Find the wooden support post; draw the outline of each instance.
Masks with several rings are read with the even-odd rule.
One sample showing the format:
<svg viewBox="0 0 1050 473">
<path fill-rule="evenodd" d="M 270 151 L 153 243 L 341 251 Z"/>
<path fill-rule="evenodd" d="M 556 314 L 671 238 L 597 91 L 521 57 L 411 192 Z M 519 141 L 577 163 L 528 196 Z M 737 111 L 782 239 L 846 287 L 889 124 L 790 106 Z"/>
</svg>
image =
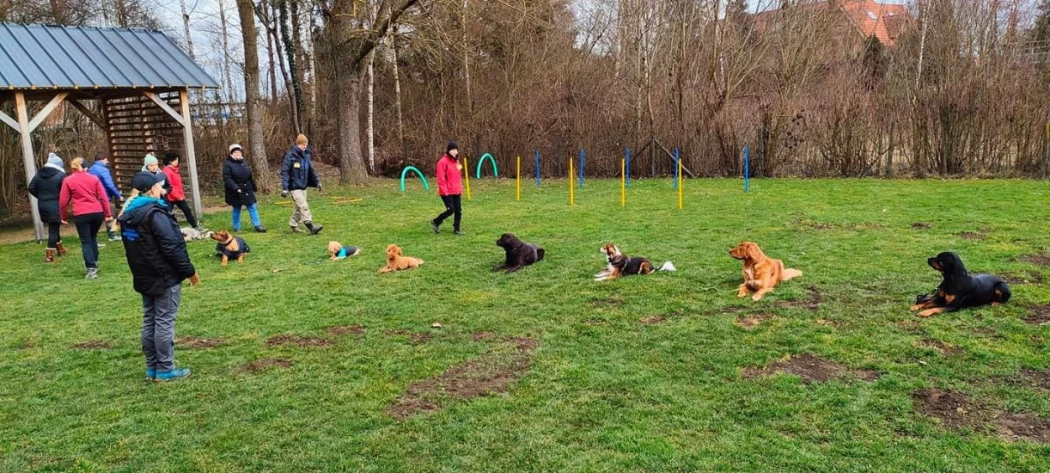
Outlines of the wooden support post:
<svg viewBox="0 0 1050 473">
<path fill-rule="evenodd" d="M 30 182 L 37 172 L 35 162 L 30 129 L 28 111 L 24 93 L 20 91 L 15 94 L 17 114 L 24 160 L 24 165 L 27 181 L 25 182 Z M 41 220 L 36 198 L 30 195 L 30 207 L 34 225 L 35 235 L 38 242 L 44 239 L 43 225 Z"/>
<path fill-rule="evenodd" d="M 203 218 L 201 198 L 194 145 L 194 139 L 192 127 L 192 119 L 190 111 L 189 97 L 187 89 L 179 89 L 180 104 L 182 113 L 185 145 L 185 151 L 191 183 L 192 195 L 194 203 L 194 210 L 199 220 Z"/>
<path fill-rule="evenodd" d="M 31 132 L 36 129 L 65 99 L 69 92 L 61 92 L 56 95 L 45 107 L 30 120 L 28 124 L 30 133 Z"/>
</svg>

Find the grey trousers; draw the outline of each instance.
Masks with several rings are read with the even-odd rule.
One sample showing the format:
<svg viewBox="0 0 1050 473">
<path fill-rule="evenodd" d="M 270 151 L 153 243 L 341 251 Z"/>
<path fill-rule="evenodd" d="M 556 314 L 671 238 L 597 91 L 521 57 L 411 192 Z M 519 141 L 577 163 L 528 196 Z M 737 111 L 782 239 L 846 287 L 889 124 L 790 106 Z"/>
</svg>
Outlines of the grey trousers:
<svg viewBox="0 0 1050 473">
<path fill-rule="evenodd" d="M 307 223 L 313 223 L 312 215 L 307 200 L 307 194 L 306 190 L 293 190 L 290 192 L 293 202 L 293 212 L 288 223 L 292 227 L 297 227 L 300 221 Z"/>
<path fill-rule="evenodd" d="M 165 290 L 164 294 L 155 297 L 143 295 L 143 323 L 141 337 L 142 347 L 146 360 L 147 368 L 163 372 L 174 369 L 174 354 L 175 322 L 181 299 L 181 283 Z"/>
</svg>

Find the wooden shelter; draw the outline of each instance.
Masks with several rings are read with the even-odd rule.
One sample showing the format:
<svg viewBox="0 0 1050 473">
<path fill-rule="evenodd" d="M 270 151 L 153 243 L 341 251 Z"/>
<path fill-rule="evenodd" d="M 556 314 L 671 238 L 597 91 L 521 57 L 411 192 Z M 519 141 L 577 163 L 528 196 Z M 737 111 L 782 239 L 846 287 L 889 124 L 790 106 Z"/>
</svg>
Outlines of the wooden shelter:
<svg viewBox="0 0 1050 473">
<path fill-rule="evenodd" d="M 0 121 L 14 129 L 20 138 L 24 159 L 27 182 L 35 176 L 38 167 L 31 133 L 60 106 L 66 103 L 82 113 L 106 132 L 111 171 L 118 186 L 128 190 L 133 175 L 141 170 L 144 156 L 151 151 L 160 159 L 168 151 L 178 152 L 186 166 L 179 166 L 191 185 L 191 199 L 197 215 L 201 215 L 200 189 L 197 174 L 189 99 L 190 89 L 219 88 L 219 84 L 161 32 L 145 30 L 0 23 L 0 105 L 13 102 L 16 117 L 12 117 L 0 109 Z M 29 196 L 37 239 L 43 239 L 44 233 L 35 198 Z M 100 150 L 75 150 L 86 156 Z M 63 155 L 67 162 L 74 155 Z"/>
</svg>

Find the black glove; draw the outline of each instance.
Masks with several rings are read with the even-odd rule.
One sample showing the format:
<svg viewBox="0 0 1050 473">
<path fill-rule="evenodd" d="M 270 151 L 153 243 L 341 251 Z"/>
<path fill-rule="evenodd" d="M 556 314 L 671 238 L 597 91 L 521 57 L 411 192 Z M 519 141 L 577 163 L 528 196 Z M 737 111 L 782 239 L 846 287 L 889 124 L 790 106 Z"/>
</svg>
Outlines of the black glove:
<svg viewBox="0 0 1050 473">
<path fill-rule="evenodd" d="M 282 190 L 280 194 L 282 198 L 287 197 L 289 193 L 288 190 Z"/>
<path fill-rule="evenodd" d="M 318 192 L 321 192 L 322 190 L 322 185 L 319 183 L 318 182 L 316 189 L 317 187 Z"/>
</svg>

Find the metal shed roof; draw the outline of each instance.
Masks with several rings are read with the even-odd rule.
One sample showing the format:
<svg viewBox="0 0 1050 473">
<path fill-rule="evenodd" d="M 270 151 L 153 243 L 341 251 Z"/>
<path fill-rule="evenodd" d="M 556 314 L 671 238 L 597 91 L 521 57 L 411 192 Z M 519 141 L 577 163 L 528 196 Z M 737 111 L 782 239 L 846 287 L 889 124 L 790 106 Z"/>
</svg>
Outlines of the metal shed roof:
<svg viewBox="0 0 1050 473">
<path fill-rule="evenodd" d="M 197 87 L 220 88 L 219 84 L 163 33 L 149 30 L 0 23 L 0 90 L 120 88 L 193 88 Z"/>
</svg>

